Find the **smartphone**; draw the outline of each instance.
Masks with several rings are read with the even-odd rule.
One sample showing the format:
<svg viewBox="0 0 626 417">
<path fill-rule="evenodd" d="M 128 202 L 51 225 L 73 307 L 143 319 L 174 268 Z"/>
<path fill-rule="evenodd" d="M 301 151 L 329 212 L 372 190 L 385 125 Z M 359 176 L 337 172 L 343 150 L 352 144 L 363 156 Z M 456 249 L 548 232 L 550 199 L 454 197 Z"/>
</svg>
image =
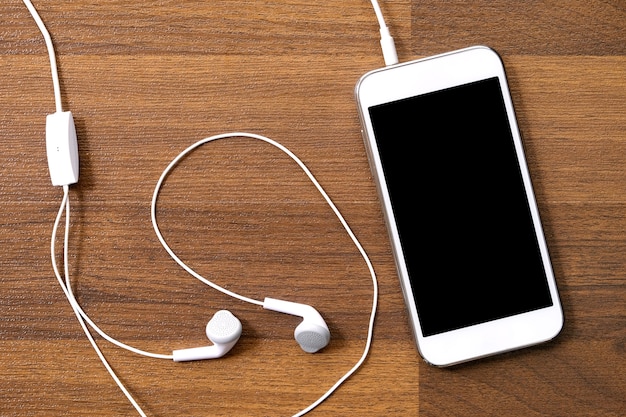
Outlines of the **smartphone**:
<svg viewBox="0 0 626 417">
<path fill-rule="evenodd" d="M 548 341 L 559 333 L 563 325 L 563 315 L 552 268 L 502 62 L 498 54 L 488 47 L 477 46 L 368 72 L 359 80 L 355 92 L 368 158 L 378 190 L 397 268 L 418 349 L 425 361 L 435 366 L 447 366 Z"/>
</svg>

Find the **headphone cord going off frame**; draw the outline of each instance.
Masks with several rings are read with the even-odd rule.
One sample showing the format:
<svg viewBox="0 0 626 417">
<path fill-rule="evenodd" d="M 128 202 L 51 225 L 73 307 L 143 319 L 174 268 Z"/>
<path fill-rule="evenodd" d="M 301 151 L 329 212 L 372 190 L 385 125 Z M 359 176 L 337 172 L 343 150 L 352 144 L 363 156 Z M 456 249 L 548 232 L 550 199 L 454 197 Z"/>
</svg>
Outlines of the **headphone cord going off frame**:
<svg viewBox="0 0 626 417">
<path fill-rule="evenodd" d="M 63 198 L 53 228 L 51 240 L 51 258 L 55 275 L 83 330 L 99 358 L 118 386 L 139 414 L 144 417 L 146 415 L 112 369 L 96 343 L 87 326 L 91 327 L 106 340 L 122 348 L 138 354 L 160 359 L 172 359 L 172 355 L 156 354 L 131 347 L 109 336 L 94 323 L 79 305 L 72 290 L 69 271 L 69 238 L 70 216 L 69 185 L 77 181 L 77 170 L 72 174 L 70 170 L 70 180 L 61 174 L 61 180 L 53 181 L 54 185 L 63 185 Z M 156 223 L 155 205 L 160 187 L 168 173 L 182 157 L 198 146 L 213 140 L 224 138 L 245 137 L 259 139 L 276 146 L 292 158 L 304 171 L 330 206 L 361 253 L 370 271 L 374 288 L 373 304 L 369 322 L 367 339 L 363 354 L 356 364 L 313 404 L 293 416 L 302 416 L 315 408 L 325 400 L 364 363 L 372 344 L 374 321 L 377 307 L 378 287 L 376 276 L 369 258 L 336 207 L 305 165 L 289 150 L 271 139 L 258 135 L 246 133 L 230 133 L 207 138 L 198 142 L 185 150 L 166 168 L 158 182 L 154 192 L 151 211 L 153 224 L 157 236 L 164 247 L 177 262 L 192 275 L 211 286 L 241 300 L 261 305 L 261 302 L 230 292 L 198 275 L 178 258 L 165 242 Z M 51 37 L 38 13 L 30 0 L 23 0 L 45 39 L 50 61 L 56 109 L 56 116 L 63 112 L 59 79 L 54 48 Z M 398 60 L 394 43 L 385 22 L 377 0 L 371 1 L 380 26 L 381 45 L 386 66 L 396 64 Z M 63 275 L 58 267 L 55 243 L 63 214 L 65 214 L 65 220 L 63 254 Z M 68 117 L 72 127 L 61 133 L 61 136 L 73 134 L 76 141 L 71 112 Z M 67 167 L 61 167 L 62 174 L 67 174 Z M 54 174 L 52 165 L 50 175 Z M 47 136 L 49 135 L 47 124 Z"/>
</svg>

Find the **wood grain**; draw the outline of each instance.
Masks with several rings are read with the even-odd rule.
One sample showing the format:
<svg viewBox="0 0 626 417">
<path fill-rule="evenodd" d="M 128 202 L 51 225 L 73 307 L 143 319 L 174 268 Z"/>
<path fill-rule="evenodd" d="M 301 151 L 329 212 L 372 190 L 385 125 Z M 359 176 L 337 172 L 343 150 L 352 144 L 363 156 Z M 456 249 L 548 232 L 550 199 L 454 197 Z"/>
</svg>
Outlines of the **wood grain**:
<svg viewBox="0 0 626 417">
<path fill-rule="evenodd" d="M 425 0 L 412 2 L 412 48 L 415 54 L 430 54 L 475 44 L 486 44 L 504 54 L 519 54 L 541 56 L 568 55 L 625 55 L 624 29 L 626 18 L 626 7 L 623 1 L 617 0 L 602 1 L 566 0 L 547 0 L 527 2 L 478 0 L 470 2 Z"/>
<path fill-rule="evenodd" d="M 203 328 L 216 309 L 229 308 L 243 321 L 244 334 L 232 353 L 221 360 L 183 364 L 138 357 L 97 339 L 104 353 L 148 415 L 289 416 L 310 404 L 356 362 L 364 345 L 372 288 L 365 263 L 327 205 L 295 164 L 272 146 L 249 139 L 219 141 L 199 148 L 174 170 L 162 189 L 158 215 L 163 233 L 179 255 L 203 274 L 230 289 L 257 299 L 270 295 L 313 304 L 323 313 L 333 334 L 331 345 L 318 355 L 305 355 L 291 338 L 298 320 L 229 299 L 188 276 L 168 257 L 156 239 L 149 220 L 150 200 L 158 175 L 176 154 L 199 139 L 227 131 L 250 131 L 268 136 L 288 147 L 305 162 L 335 202 L 372 259 L 381 285 L 373 351 L 362 369 L 310 415 L 531 416 L 621 416 L 626 412 L 625 320 L 626 184 L 624 173 L 626 149 L 626 14 L 623 1 L 467 2 L 389 1 L 381 2 L 403 60 L 481 43 L 500 51 L 506 67 L 566 315 L 565 331 L 549 344 L 446 370 L 429 367 L 420 360 L 411 336 L 378 201 L 360 136 L 353 95 L 354 82 L 366 71 L 381 66 L 376 23 L 368 1 L 354 0 L 317 3 L 298 1 L 212 1 L 105 2 L 35 1 L 57 47 L 64 105 L 76 118 L 81 158 L 81 180 L 70 190 L 73 214 L 70 257 L 72 277 L 81 305 L 106 332 L 136 347 L 159 352 L 205 344 Z M 4 75 L 0 90 L 0 264 L 3 270 L 0 280 L 0 416 L 124 416 L 136 414 L 95 356 L 53 277 L 49 257 L 49 237 L 62 192 L 49 184 L 43 139 L 46 114 L 54 111 L 48 61 L 41 36 L 21 1 L 0 4 L 0 73 Z"/>
</svg>

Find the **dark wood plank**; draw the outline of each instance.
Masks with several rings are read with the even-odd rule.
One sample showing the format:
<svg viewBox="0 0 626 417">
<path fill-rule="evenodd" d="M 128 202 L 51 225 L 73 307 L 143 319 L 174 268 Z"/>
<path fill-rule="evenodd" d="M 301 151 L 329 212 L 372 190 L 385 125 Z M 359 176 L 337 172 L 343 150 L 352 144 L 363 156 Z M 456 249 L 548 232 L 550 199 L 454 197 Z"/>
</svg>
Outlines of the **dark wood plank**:
<svg viewBox="0 0 626 417">
<path fill-rule="evenodd" d="M 428 0 L 412 2 L 413 20 L 411 46 L 416 55 L 428 55 L 478 44 L 490 46 L 503 54 L 524 54 L 545 56 L 558 55 L 624 55 L 626 51 L 626 6 L 623 1 L 615 0 L 611 1 L 555 0 L 525 2 L 515 1 L 445 1 Z"/>
</svg>

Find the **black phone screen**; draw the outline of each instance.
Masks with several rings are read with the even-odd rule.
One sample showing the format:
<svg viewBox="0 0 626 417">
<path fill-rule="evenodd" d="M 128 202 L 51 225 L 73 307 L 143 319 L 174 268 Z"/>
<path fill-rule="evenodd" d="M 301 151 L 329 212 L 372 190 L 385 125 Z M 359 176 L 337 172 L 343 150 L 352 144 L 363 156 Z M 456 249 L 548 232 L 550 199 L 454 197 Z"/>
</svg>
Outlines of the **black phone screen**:
<svg viewBox="0 0 626 417">
<path fill-rule="evenodd" d="M 488 79 L 368 108 L 374 131 L 423 334 L 428 336 L 551 306 L 552 302 L 520 168 L 498 78 Z"/>
</svg>

